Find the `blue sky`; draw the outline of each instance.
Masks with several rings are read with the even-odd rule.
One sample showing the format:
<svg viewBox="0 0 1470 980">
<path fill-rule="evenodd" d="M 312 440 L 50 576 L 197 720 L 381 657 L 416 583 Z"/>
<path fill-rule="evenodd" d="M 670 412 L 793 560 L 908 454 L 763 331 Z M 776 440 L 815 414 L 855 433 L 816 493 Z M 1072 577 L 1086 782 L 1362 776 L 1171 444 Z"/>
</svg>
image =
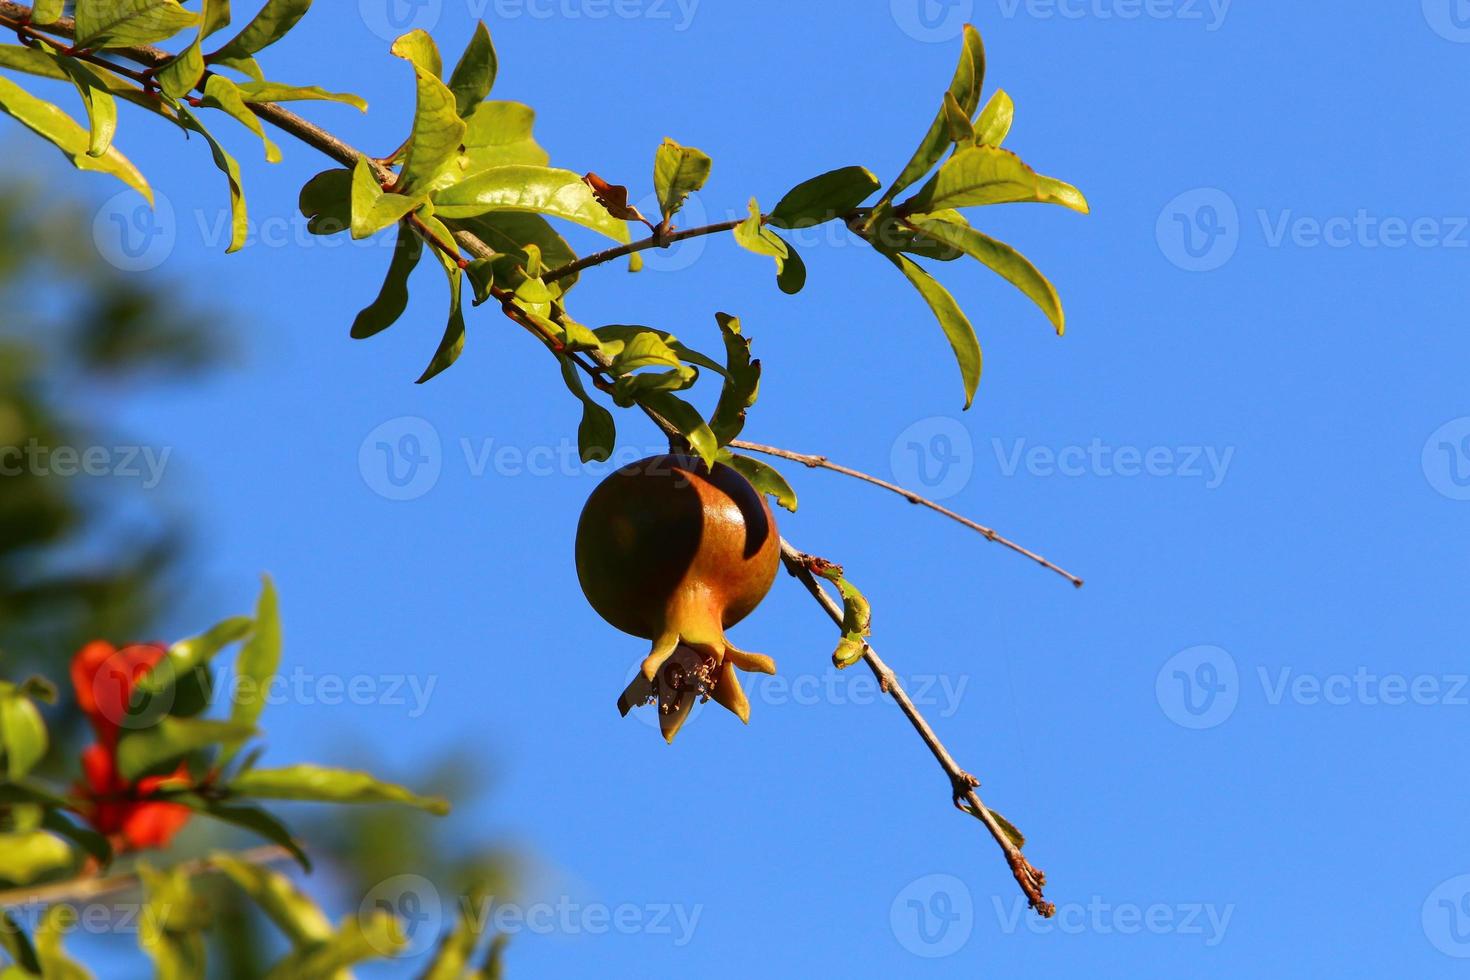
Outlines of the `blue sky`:
<svg viewBox="0 0 1470 980">
<path fill-rule="evenodd" d="M 747 435 L 910 482 L 1086 577 L 1084 590 L 874 488 L 786 465 L 803 503 L 780 527 L 800 547 L 843 563 L 875 604 L 875 640 L 992 804 L 1020 826 L 1062 912 L 1050 925 L 1031 918 L 988 836 L 949 806 L 945 781 L 903 720 L 858 671 L 835 676 L 832 624 L 786 576 L 734 639 L 776 657 L 787 685 L 756 689 L 750 727 L 707 709 L 668 748 L 651 725 L 613 710 L 643 644 L 604 625 L 580 597 L 571 558 L 576 515 L 599 474 L 564 461 L 580 415 L 549 358 L 501 317 L 476 310 L 463 359 L 430 385 L 412 385 L 443 329 L 443 285 L 426 262 L 406 320 L 371 342 L 349 341 L 351 315 L 374 294 L 388 250 L 307 239 L 295 214 L 296 189 L 328 161 L 284 139 L 285 163 L 267 168 L 248 136 L 235 139 L 260 240 L 230 257 L 215 233 L 225 195 L 201 144 L 132 115 L 119 140 L 172 209 L 171 243 L 153 270 L 224 307 L 245 357 L 200 388 L 140 391 L 109 407 L 120 429 L 171 454 L 160 488 L 195 513 L 207 540 L 182 634 L 249 604 L 262 570 L 282 588 L 288 660 L 304 691 L 268 714 L 273 761 L 375 758 L 402 774 L 450 747 L 472 748 L 496 790 L 455 817 L 474 841 L 523 841 L 546 870 L 521 905 L 558 911 L 552 928 L 522 929 L 509 955 L 512 977 L 666 973 L 943 977 L 976 975 L 1451 974 L 1470 953 L 1470 859 L 1459 774 L 1470 692 L 1461 628 L 1470 505 L 1470 406 L 1465 389 L 1470 197 L 1463 176 L 1470 12 L 1454 0 L 1336 6 L 1164 0 L 897 0 L 835 6 L 747 0 L 428 0 L 398 22 L 430 27 L 451 61 L 483 12 L 502 57 L 496 96 L 531 102 L 553 163 L 650 190 L 653 149 L 669 135 L 714 157 L 713 177 L 691 209 L 716 221 L 822 171 L 859 162 L 891 178 L 932 116 L 968 18 L 985 34 L 989 75 L 1019 106 L 1010 148 L 1088 193 L 1094 214 L 1020 206 L 977 212 L 976 224 L 1023 249 L 1063 290 L 1070 328 L 1059 340 L 1027 300 L 975 264 L 941 270 L 980 331 L 986 370 L 970 412 L 937 325 L 888 263 L 839 235 L 807 238 L 808 289 L 794 299 L 776 291 L 769 265 L 722 236 L 654 260 L 639 277 L 608 266 L 572 294 L 580 321 L 652 323 L 709 350 L 717 309 L 740 315 L 766 370 Z M 386 0 L 319 5 L 264 62 L 270 77 L 361 93 L 372 113 L 324 105 L 306 112 L 362 148 L 385 153 L 404 137 L 413 101 L 408 68 L 388 56 Z M 439 470 L 414 500 L 388 500 L 376 442 L 413 433 Z M 371 677 L 363 704 L 325 704 L 325 678 Z M 619 431 L 625 453 L 659 446 L 652 427 L 626 416 Z M 115 187 L 68 174 L 52 193 L 107 199 Z M 626 929 L 595 927 L 621 908 Z"/>
</svg>

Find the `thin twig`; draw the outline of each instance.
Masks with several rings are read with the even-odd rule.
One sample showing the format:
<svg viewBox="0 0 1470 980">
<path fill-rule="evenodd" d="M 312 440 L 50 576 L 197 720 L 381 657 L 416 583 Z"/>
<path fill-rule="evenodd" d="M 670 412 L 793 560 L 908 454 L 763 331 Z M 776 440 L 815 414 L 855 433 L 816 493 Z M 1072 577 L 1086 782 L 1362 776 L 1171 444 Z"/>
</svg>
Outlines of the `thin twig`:
<svg viewBox="0 0 1470 980">
<path fill-rule="evenodd" d="M 979 533 L 988 539 L 1026 557 L 1065 578 L 1078 588 L 1083 586 L 1084 580 L 1067 571 L 1040 555 L 1001 535 L 993 529 L 980 524 L 908 489 L 869 474 L 833 462 L 825 456 L 806 454 L 767 445 L 740 440 L 730 442 L 732 447 L 788 459 L 812 468 L 822 468 L 860 480 L 885 489 L 902 497 L 911 503 L 929 508 Z"/>
<path fill-rule="evenodd" d="M 21 887 L 0 891 L 0 907 L 33 906 L 47 906 L 64 902 L 75 903 L 90 901 L 103 896 L 130 891 L 138 887 L 141 882 L 137 872 L 126 872 L 102 877 L 77 878 L 31 887 Z M 266 864 L 288 859 L 292 856 L 286 848 L 276 845 L 266 845 L 240 852 L 234 855 L 239 860 L 253 864 Z M 198 858 L 174 866 L 174 870 L 181 870 L 191 877 L 219 870 L 211 858 Z"/>
<path fill-rule="evenodd" d="M 967 804 L 999 844 L 1018 883 L 1039 915 L 1052 916 L 1055 908 L 1041 897 L 1045 876 L 1028 862 L 974 791 L 979 782 L 959 767 L 907 695 L 892 672 L 871 647 L 865 645 L 864 658 L 881 684 L 892 696 L 951 781 L 956 805 Z M 307 120 L 273 103 L 246 103 L 256 115 L 350 168 L 360 159 L 366 159 L 381 183 L 397 176 L 387 167 Z M 630 253 L 680 239 L 732 229 L 742 222 L 738 220 L 634 243 L 594 254 L 548 274 L 547 279 L 560 278 Z M 833 620 L 842 623 L 842 611 L 805 565 L 806 556 L 783 538 L 781 554 L 789 572 L 798 578 Z M 154 46 L 140 46 L 114 50 L 115 55 L 153 67 L 167 62 L 173 55 Z M 477 257 L 494 257 L 495 251 L 476 236 L 463 230 L 454 232 L 457 243 Z M 682 434 L 671 422 L 645 407 L 644 412 L 672 441 L 682 441 Z M 0 15 L 28 21 L 31 8 L 5 0 L 0 0 Z M 74 20 L 62 18 L 40 29 L 69 38 L 74 35 Z M 596 369 L 607 370 L 612 360 L 599 350 L 585 352 Z M 507 307 L 508 291 L 494 287 L 491 292 Z M 578 358 L 577 365 L 600 381 L 594 368 Z M 535 332 L 533 323 L 513 316 L 520 325 Z"/>
<path fill-rule="evenodd" d="M 649 238 L 611 248 L 589 255 L 548 272 L 542 277 L 545 282 L 552 282 L 576 274 L 586 269 L 612 261 L 620 257 L 656 247 L 666 247 L 680 241 L 732 230 L 745 222 L 747 217 L 666 234 L 657 231 Z"/>
</svg>

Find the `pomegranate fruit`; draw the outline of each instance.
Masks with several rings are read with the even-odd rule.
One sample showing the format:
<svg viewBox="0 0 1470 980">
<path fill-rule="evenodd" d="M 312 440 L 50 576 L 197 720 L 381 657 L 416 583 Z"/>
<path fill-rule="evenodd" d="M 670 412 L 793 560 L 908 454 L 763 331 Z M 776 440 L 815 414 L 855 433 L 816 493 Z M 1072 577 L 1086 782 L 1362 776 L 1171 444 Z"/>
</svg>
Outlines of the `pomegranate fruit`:
<svg viewBox="0 0 1470 980">
<path fill-rule="evenodd" d="M 779 565 L 779 535 L 767 501 L 738 471 L 717 462 L 712 469 L 696 457 L 674 454 L 646 458 L 616 471 L 595 488 L 581 514 L 576 539 L 576 565 L 582 590 L 597 613 L 618 630 L 653 641 L 640 671 L 617 702 L 623 716 L 634 706 L 657 702 L 664 738 L 671 743 L 696 701 L 712 698 L 748 723 L 749 704 L 734 670 L 774 674 L 772 658 L 738 649 L 728 642 L 724 631 L 751 613 L 770 590 Z"/>
</svg>

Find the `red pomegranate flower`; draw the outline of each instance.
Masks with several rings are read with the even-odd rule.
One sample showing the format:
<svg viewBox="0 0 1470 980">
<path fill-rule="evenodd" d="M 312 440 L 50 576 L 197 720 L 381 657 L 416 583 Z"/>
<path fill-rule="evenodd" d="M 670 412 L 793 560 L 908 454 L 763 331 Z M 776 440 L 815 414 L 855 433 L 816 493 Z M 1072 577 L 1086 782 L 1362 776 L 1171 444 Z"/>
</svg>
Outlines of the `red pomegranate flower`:
<svg viewBox="0 0 1470 980">
<path fill-rule="evenodd" d="M 151 643 L 117 649 L 107 642 L 97 641 L 84 646 L 72 660 L 71 677 L 81 709 L 90 721 L 99 740 L 82 752 L 82 766 L 87 781 L 76 789 L 85 802 L 82 813 L 98 832 L 110 837 L 118 850 L 165 847 L 188 820 L 191 812 L 186 806 L 154 799 L 160 789 L 188 785 L 189 773 L 184 762 L 170 775 L 145 777 L 132 783 L 122 778 L 117 769 L 116 746 L 135 685 L 166 655 L 166 648 Z"/>
</svg>

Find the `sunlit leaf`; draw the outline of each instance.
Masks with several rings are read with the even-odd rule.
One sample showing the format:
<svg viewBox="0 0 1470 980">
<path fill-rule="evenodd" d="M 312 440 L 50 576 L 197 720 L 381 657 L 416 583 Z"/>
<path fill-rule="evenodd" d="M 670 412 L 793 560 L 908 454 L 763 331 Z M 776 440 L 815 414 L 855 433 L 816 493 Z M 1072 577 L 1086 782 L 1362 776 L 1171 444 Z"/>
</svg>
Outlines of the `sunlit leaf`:
<svg viewBox="0 0 1470 980">
<path fill-rule="evenodd" d="M 351 236 L 355 239 L 363 239 L 395 224 L 422 205 L 424 198 L 384 192 L 366 158 L 359 157 L 353 172 L 352 195 Z"/>
<path fill-rule="evenodd" d="M 760 361 L 750 358 L 750 340 L 742 334 L 739 318 L 717 312 L 716 316 L 726 350 L 725 380 L 718 403 L 709 423 L 721 447 L 738 437 L 744 426 L 747 409 L 755 404 L 758 396 L 761 373 Z"/>
<path fill-rule="evenodd" d="M 219 109 L 225 112 L 252 132 L 263 142 L 266 161 L 273 163 L 281 161 L 280 149 L 266 134 L 261 121 L 247 107 L 239 90 L 233 82 L 223 76 L 215 74 L 210 76 L 206 84 L 203 104 L 207 107 Z"/>
<path fill-rule="evenodd" d="M 287 876 L 264 866 L 243 861 L 230 854 L 216 851 L 210 857 L 210 863 L 221 871 L 250 898 L 295 947 L 299 948 L 329 939 L 334 934 L 330 921 L 313 900 L 297 888 Z"/>
<path fill-rule="evenodd" d="M 1062 205 L 1085 214 L 1090 210 L 1085 198 L 1075 187 L 1060 181 L 1039 175 L 1010 151 L 987 145 L 963 148 L 949 159 L 914 197 L 898 207 L 901 213 L 923 213 L 943 209 L 1011 203 L 1036 202 Z"/>
<path fill-rule="evenodd" d="M 113 859 L 113 850 L 107 838 L 86 826 L 75 823 L 56 809 L 48 809 L 45 813 L 42 823 L 43 828 L 69 841 L 79 848 L 103 868 L 107 867 Z"/>
<path fill-rule="evenodd" d="M 334 93 L 316 86 L 294 86 L 273 82 L 252 81 L 237 84 L 237 88 L 245 102 L 272 103 L 298 101 L 329 101 L 343 103 L 357 108 L 364 113 L 368 110 L 368 103 L 360 97 L 349 93 Z"/>
<path fill-rule="evenodd" d="M 416 29 L 397 38 L 390 49 L 393 54 L 407 60 L 427 74 L 437 79 L 442 79 L 443 71 L 442 57 L 435 41 L 426 31 Z"/>
<path fill-rule="evenodd" d="M 224 59 L 229 60 L 248 58 L 285 36 L 307 12 L 311 5 L 311 0 L 269 0 L 259 13 L 232 39 L 210 56 L 211 61 Z"/>
<path fill-rule="evenodd" d="M 125 779 L 133 780 L 150 773 L 172 768 L 177 761 L 196 751 L 218 745 L 235 743 L 251 737 L 256 731 L 253 725 L 211 719 L 164 716 L 153 726 L 139 730 L 125 731 L 119 739 L 117 750 L 118 771 Z"/>
<path fill-rule="evenodd" d="M 810 227 L 844 216 L 862 204 L 880 185 L 878 179 L 865 167 L 851 166 L 828 172 L 799 184 L 784 196 L 769 216 L 769 222 L 777 227 L 791 229 Z"/>
<path fill-rule="evenodd" d="M 895 264 L 922 295 L 938 320 L 953 350 L 962 375 L 965 393 L 965 409 L 970 407 L 980 378 L 982 363 L 980 346 L 973 327 L 950 293 L 912 260 L 901 254 L 879 250 L 882 254 Z"/>
<path fill-rule="evenodd" d="M 700 190 L 710 175 L 712 164 L 711 158 L 698 149 L 683 146 L 666 137 L 656 154 L 654 177 L 656 194 L 665 222 L 678 212 L 689 195 Z"/>
<path fill-rule="evenodd" d="M 1014 102 L 1004 89 L 996 91 L 980 114 L 974 126 L 974 143 L 1000 147 L 1010 132 L 1014 116 Z"/>
<path fill-rule="evenodd" d="M 182 123 L 188 128 L 203 135 L 210 148 L 214 162 L 220 171 L 227 176 L 231 209 L 231 241 L 225 252 L 232 253 L 242 248 L 248 235 L 248 216 L 238 164 L 190 110 L 180 104 L 178 111 Z"/>
<path fill-rule="evenodd" d="M 78 48 L 93 49 L 151 44 L 168 39 L 186 28 L 201 23 L 200 15 L 185 9 L 175 0 L 77 0 L 75 12 L 75 43 Z"/>
<path fill-rule="evenodd" d="M 234 666 L 237 688 L 231 702 L 231 721 L 243 726 L 254 726 L 265 707 L 266 689 L 278 671 L 282 650 L 282 636 L 277 593 L 270 576 L 263 576 L 250 635 L 239 651 Z M 227 752 L 219 762 L 222 766 L 234 752 Z"/>
<path fill-rule="evenodd" d="M 926 221 L 923 216 L 915 216 L 913 223 L 928 236 L 957 248 L 980 261 L 1014 285 L 1037 305 L 1050 319 L 1059 335 L 1065 331 L 1065 316 L 1060 298 L 1055 288 L 1035 266 L 1014 248 L 971 228 L 943 221 Z"/>
<path fill-rule="evenodd" d="M 138 169 L 112 145 L 101 156 L 93 157 L 88 154 L 92 141 L 89 129 L 82 127 L 58 107 L 35 97 L 7 78 L 0 77 L 0 109 L 55 145 L 78 169 L 110 174 L 136 190 L 152 204 L 153 196 L 151 189 Z"/>
<path fill-rule="evenodd" d="M 117 111 L 116 102 L 102 73 L 79 59 L 61 56 L 57 57 L 58 64 L 73 83 L 82 99 L 89 121 L 89 136 L 88 155 L 95 158 L 104 154 L 111 145 L 117 126 Z M 46 45 L 47 53 L 54 53 L 50 46 Z"/>
<path fill-rule="evenodd" d="M 595 199 L 592 191 L 579 175 L 567 170 L 521 165 L 493 167 L 434 193 L 432 197 L 437 216 L 443 219 L 467 218 L 492 212 L 514 211 L 541 214 L 576 222 L 599 232 L 620 243 L 629 242 L 630 234 L 626 223 L 612 217 Z"/>
<path fill-rule="evenodd" d="M 73 852 L 67 842 L 51 833 L 38 830 L 20 832 L 0 832 L 0 881 L 6 881 L 16 885 L 26 885 L 54 871 L 71 868 L 75 864 Z"/>
<path fill-rule="evenodd" d="M 487 97 L 493 87 L 498 68 L 498 58 L 489 32 L 483 21 L 477 23 L 473 36 L 452 73 L 448 87 L 455 97 L 457 112 L 461 117 L 466 116 Z"/>
<path fill-rule="evenodd" d="M 190 980 L 206 975 L 206 942 L 204 931 L 210 921 L 208 909 L 202 898 L 195 893 L 187 868 L 156 870 L 146 863 L 140 863 L 137 870 L 144 886 L 146 906 L 139 917 L 138 943 L 153 961 L 158 980 Z"/>
<path fill-rule="evenodd" d="M 644 393 L 639 402 L 652 410 L 669 422 L 682 434 L 694 451 L 703 459 L 707 466 L 713 467 L 719 449 L 718 441 L 700 413 L 692 405 L 666 390 Z"/>
<path fill-rule="evenodd" d="M 173 643 L 169 648 L 166 658 L 145 675 L 136 685 L 139 693 L 154 694 L 161 692 L 190 671 L 207 663 L 224 648 L 245 638 L 251 632 L 252 620 L 245 616 L 234 616 L 217 623 L 201 634 Z"/>
<path fill-rule="evenodd" d="M 794 248 L 769 229 L 764 227 L 758 203 L 753 197 L 749 205 L 749 217 L 733 229 L 734 238 L 743 247 L 756 254 L 774 258 L 777 268 L 777 284 L 782 291 L 792 295 L 798 292 L 805 286 L 806 274 L 804 263 Z"/>
<path fill-rule="evenodd" d="M 772 496 L 780 506 L 792 512 L 797 511 L 798 503 L 796 494 L 785 479 L 776 469 L 760 460 L 746 456 L 734 454 L 725 449 L 721 451 L 719 459 L 739 472 L 759 492 Z"/>
<path fill-rule="evenodd" d="M 25 688 L 0 679 L 0 754 L 3 758 L 3 767 L 0 771 L 10 781 L 22 780 L 45 756 L 49 743 L 46 724 Z"/>
<path fill-rule="evenodd" d="M 232 792 L 247 798 L 310 801 L 348 804 L 365 803 L 389 803 L 402 804 L 422 809 L 437 815 L 449 813 L 449 803 L 441 798 L 420 796 L 399 785 L 379 781 L 368 773 L 303 764 L 279 769 L 253 769 L 236 777 L 229 786 Z"/>
<path fill-rule="evenodd" d="M 454 259 L 445 254 L 438 248 L 430 248 L 443 266 L 448 280 L 450 299 L 449 314 L 444 334 L 430 363 L 416 383 L 425 383 L 452 365 L 461 354 L 465 343 L 466 331 L 462 302 L 463 271 Z M 449 229 L 433 216 L 426 216 L 421 219 L 438 241 L 452 244 L 453 236 Z"/>
<path fill-rule="evenodd" d="M 206 69 L 202 43 L 207 36 L 227 25 L 230 18 L 230 0 L 203 0 L 203 22 L 193 41 L 160 70 L 155 75 L 164 94 L 174 100 L 183 98 L 199 84 Z"/>
<path fill-rule="evenodd" d="M 959 62 L 948 91 L 955 99 L 961 111 L 968 116 L 973 114 L 977 108 L 985 74 L 985 51 L 979 32 L 968 23 L 964 28 L 963 46 Z M 888 201 L 923 177 L 937 164 L 951 145 L 946 113 L 942 106 L 918 148 L 890 187 L 883 194 L 882 200 Z"/>
<path fill-rule="evenodd" d="M 456 157 L 466 132 L 466 125 L 456 110 L 455 96 L 439 78 L 439 73 L 425 66 L 425 61 L 432 65 L 426 54 L 433 42 L 423 31 L 415 31 L 394 43 L 393 53 L 409 61 L 414 67 L 417 93 L 414 121 L 398 181 L 398 190 L 411 196 L 429 190 L 440 172 Z"/>
<path fill-rule="evenodd" d="M 39 25 L 50 25 L 64 15 L 65 0 L 33 0 L 31 18 L 32 23 Z"/>
<path fill-rule="evenodd" d="M 363 961 L 379 959 L 392 955 L 407 944 L 400 924 L 394 916 L 382 909 L 346 917 L 331 938 L 317 944 L 297 950 L 275 964 L 266 975 L 266 980 L 297 980 L 301 978 L 334 977 L 347 968 Z"/>
<path fill-rule="evenodd" d="M 626 344 L 642 333 L 653 333 L 659 341 L 677 354 L 680 360 L 723 375 L 727 373 L 725 366 L 680 342 L 670 333 L 642 325 L 613 324 L 600 327 L 594 331 L 600 342 L 603 350 L 610 356 L 616 357 Z"/>
<path fill-rule="evenodd" d="M 46 50 L 39 46 L 0 45 L 0 67 L 61 81 L 71 80 L 64 65 L 69 60 L 55 53 L 54 49 Z M 156 93 L 148 93 L 132 82 L 109 71 L 97 68 L 93 74 L 109 92 L 117 98 L 124 99 L 172 120 L 172 111 Z"/>
<path fill-rule="evenodd" d="M 951 142 L 957 145 L 963 145 L 973 142 L 975 137 L 974 125 L 969 115 L 965 113 L 952 93 L 946 91 L 943 105 L 945 121 L 949 138 Z"/>
</svg>

